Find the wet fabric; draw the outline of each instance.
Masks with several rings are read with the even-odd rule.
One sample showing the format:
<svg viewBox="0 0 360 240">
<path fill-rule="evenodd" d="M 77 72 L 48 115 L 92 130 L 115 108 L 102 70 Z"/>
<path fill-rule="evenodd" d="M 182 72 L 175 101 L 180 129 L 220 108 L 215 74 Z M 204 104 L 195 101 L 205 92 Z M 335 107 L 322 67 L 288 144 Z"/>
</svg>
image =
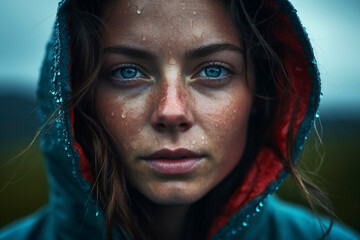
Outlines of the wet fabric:
<svg viewBox="0 0 360 240">
<path fill-rule="evenodd" d="M 45 160 L 50 188 L 49 203 L 36 213 L 9 226 L 0 233 L 0 239 L 106 239 L 104 216 L 101 208 L 91 195 L 92 181 L 89 164 L 81 147 L 74 137 L 74 116 L 71 105 L 67 102 L 71 94 L 71 83 L 70 79 L 71 59 L 68 30 L 68 18 L 64 7 L 68 1 L 64 0 L 60 3 L 52 37 L 48 45 L 38 90 L 38 96 L 40 108 L 40 115 L 44 124 L 53 112 L 60 116 L 46 135 L 42 138 L 41 145 Z M 271 149 L 264 146 L 260 148 L 255 161 L 247 173 L 243 181 L 226 204 L 223 213 L 217 217 L 208 234 L 208 239 L 317 239 L 323 234 L 321 226 L 313 214 L 299 207 L 282 202 L 272 196 L 288 175 L 276 153 Z M 296 11 L 287 0 L 269 0 L 268 4 L 274 11 L 279 11 L 277 18 L 278 27 L 271 32 L 280 42 L 292 50 L 282 55 L 282 61 L 291 82 L 290 86 L 292 94 L 285 99 L 279 94 L 279 98 L 286 102 L 285 113 L 279 110 L 277 114 L 282 116 L 273 130 L 274 144 L 278 145 L 282 154 L 286 156 L 290 120 L 294 119 L 292 136 L 295 159 L 298 157 L 315 119 L 320 99 L 320 80 L 316 62 L 308 37 L 297 16 Z M 336 223 L 330 234 L 330 239 L 360 239 L 352 231 L 341 225 Z M 119 239 L 115 233 L 114 239 Z"/>
</svg>

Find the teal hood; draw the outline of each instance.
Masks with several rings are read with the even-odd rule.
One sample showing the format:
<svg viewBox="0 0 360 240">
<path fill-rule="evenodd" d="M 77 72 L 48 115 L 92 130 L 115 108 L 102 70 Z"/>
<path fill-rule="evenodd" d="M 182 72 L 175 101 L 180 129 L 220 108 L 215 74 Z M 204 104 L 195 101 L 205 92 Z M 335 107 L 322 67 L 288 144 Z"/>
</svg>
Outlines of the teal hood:
<svg viewBox="0 0 360 240">
<path fill-rule="evenodd" d="M 59 3 L 57 15 L 52 36 L 47 48 L 47 53 L 44 60 L 38 91 L 41 121 L 45 123 L 54 113 L 60 115 L 41 140 L 41 148 L 44 154 L 50 188 L 49 204 L 39 212 L 12 228 L 12 233 L 19 230 L 17 239 L 104 239 L 106 235 L 105 230 L 104 216 L 101 208 L 91 194 L 92 186 L 89 165 L 81 148 L 74 137 L 72 105 L 67 102 L 71 95 L 71 83 L 70 79 L 71 57 L 69 46 L 70 38 L 68 32 L 68 17 L 64 6 L 69 2 L 64 0 Z M 272 33 L 280 42 L 293 51 L 282 55 L 282 62 L 291 81 L 291 87 L 294 93 L 286 99 L 286 113 L 277 124 L 273 133 L 274 144 L 278 145 L 284 156 L 286 156 L 286 141 L 291 118 L 295 118 L 293 135 L 295 160 L 297 159 L 316 117 L 321 94 L 320 89 L 320 80 L 316 62 L 308 37 L 300 22 L 295 9 L 287 0 L 274 0 L 267 3 L 276 11 L 280 10 L 278 16 L 281 27 L 274 29 Z M 269 198 L 281 184 L 288 174 L 284 169 L 281 161 L 271 149 L 264 147 L 258 151 L 256 160 L 249 170 L 243 182 L 234 193 L 226 205 L 223 214 L 217 217 L 209 234 L 209 238 L 218 239 L 236 239 L 252 224 L 265 209 Z"/>
</svg>

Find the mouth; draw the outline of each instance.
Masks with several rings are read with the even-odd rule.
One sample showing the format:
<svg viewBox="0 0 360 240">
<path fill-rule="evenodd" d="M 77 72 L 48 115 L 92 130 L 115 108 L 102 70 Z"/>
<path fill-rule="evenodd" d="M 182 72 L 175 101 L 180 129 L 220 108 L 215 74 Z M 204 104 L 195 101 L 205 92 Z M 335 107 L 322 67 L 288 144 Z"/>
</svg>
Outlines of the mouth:
<svg viewBox="0 0 360 240">
<path fill-rule="evenodd" d="M 185 174 L 191 172 L 196 166 L 200 164 L 204 157 L 205 156 L 183 148 L 179 149 L 172 150 L 168 149 L 162 149 L 151 154 L 146 156 L 142 157 L 142 159 L 148 166 L 154 170 L 159 173 L 168 175 L 179 174 Z"/>
</svg>

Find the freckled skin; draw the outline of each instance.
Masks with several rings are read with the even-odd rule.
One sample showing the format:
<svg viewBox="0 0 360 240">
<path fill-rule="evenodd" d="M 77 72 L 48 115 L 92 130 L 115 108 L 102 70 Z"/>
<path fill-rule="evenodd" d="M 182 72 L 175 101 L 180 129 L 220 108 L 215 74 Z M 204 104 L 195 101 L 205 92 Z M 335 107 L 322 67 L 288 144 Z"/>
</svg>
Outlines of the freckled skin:
<svg viewBox="0 0 360 240">
<path fill-rule="evenodd" d="M 106 21 L 106 29 L 103 41 L 105 47 L 117 45 L 124 45 L 144 49 L 156 55 L 156 62 L 140 59 L 135 60 L 120 54 L 104 54 L 104 72 L 119 64 L 128 63 L 139 65 L 149 73 L 138 85 L 128 88 L 122 88 L 114 85 L 105 77 L 100 80 L 95 93 L 96 112 L 102 123 L 114 140 L 116 146 L 121 154 L 120 158 L 128 168 L 128 179 L 142 194 L 155 203 L 164 204 L 190 204 L 201 198 L 225 178 L 240 160 L 245 148 L 248 121 L 253 97 L 246 83 L 246 76 L 244 68 L 244 58 L 241 54 L 230 51 L 223 51 L 198 59 L 186 59 L 184 55 L 186 51 L 210 44 L 229 43 L 241 48 L 241 40 L 226 13 L 215 1 L 206 0 L 194 1 L 163 1 L 159 0 L 147 1 L 130 0 L 130 4 L 126 1 L 118 1 L 105 12 L 103 17 Z M 201 163 L 189 173 L 179 176 L 168 176 L 160 174 L 151 169 L 141 160 L 141 156 L 150 154 L 163 148 L 174 149 L 185 148 L 205 156 Z M 201 64 L 214 61 L 223 62 L 231 66 L 234 72 L 226 83 L 218 87 L 207 87 L 206 82 L 196 77 Z M 135 11 L 141 7 L 140 15 Z M 251 75 L 248 81 L 252 82 Z"/>
</svg>

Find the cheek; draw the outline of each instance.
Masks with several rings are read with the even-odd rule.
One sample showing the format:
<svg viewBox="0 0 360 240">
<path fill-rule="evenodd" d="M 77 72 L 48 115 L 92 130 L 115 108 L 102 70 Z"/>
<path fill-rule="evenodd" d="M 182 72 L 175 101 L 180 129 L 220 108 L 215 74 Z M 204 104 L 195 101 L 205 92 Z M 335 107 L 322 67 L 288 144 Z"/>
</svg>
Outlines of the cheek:
<svg viewBox="0 0 360 240">
<path fill-rule="evenodd" d="M 212 150 L 212 161 L 214 165 L 211 171 L 216 182 L 220 181 L 231 172 L 242 157 L 246 144 L 248 123 L 252 102 L 252 96 L 250 91 L 240 88 L 233 88 L 238 91 L 231 91 L 216 98 L 207 103 L 203 102 L 204 106 L 201 106 L 202 109 L 206 109 L 200 118 L 205 132 L 206 132 L 209 139 L 209 146 Z"/>
<path fill-rule="evenodd" d="M 213 100 L 211 104 L 204 101 L 199 105 L 199 109 L 205 109 L 207 110 L 199 113 L 203 116 L 198 118 L 200 119 L 209 138 L 215 146 L 222 146 L 224 149 L 224 145 L 232 145 L 243 144 L 242 142 L 246 141 L 246 134 L 251 105 L 252 101 L 252 97 L 248 94 L 243 95 L 235 94 L 235 96 L 230 95 L 225 98 Z"/>
<path fill-rule="evenodd" d="M 97 90 L 95 103 L 96 113 L 103 126 L 114 141 L 119 151 L 126 154 L 128 149 L 136 149 L 138 140 L 142 136 L 140 135 L 142 125 L 140 124 L 141 118 L 140 110 L 137 106 L 126 104 L 120 100 L 117 94 L 113 94 L 103 89 Z"/>
</svg>

